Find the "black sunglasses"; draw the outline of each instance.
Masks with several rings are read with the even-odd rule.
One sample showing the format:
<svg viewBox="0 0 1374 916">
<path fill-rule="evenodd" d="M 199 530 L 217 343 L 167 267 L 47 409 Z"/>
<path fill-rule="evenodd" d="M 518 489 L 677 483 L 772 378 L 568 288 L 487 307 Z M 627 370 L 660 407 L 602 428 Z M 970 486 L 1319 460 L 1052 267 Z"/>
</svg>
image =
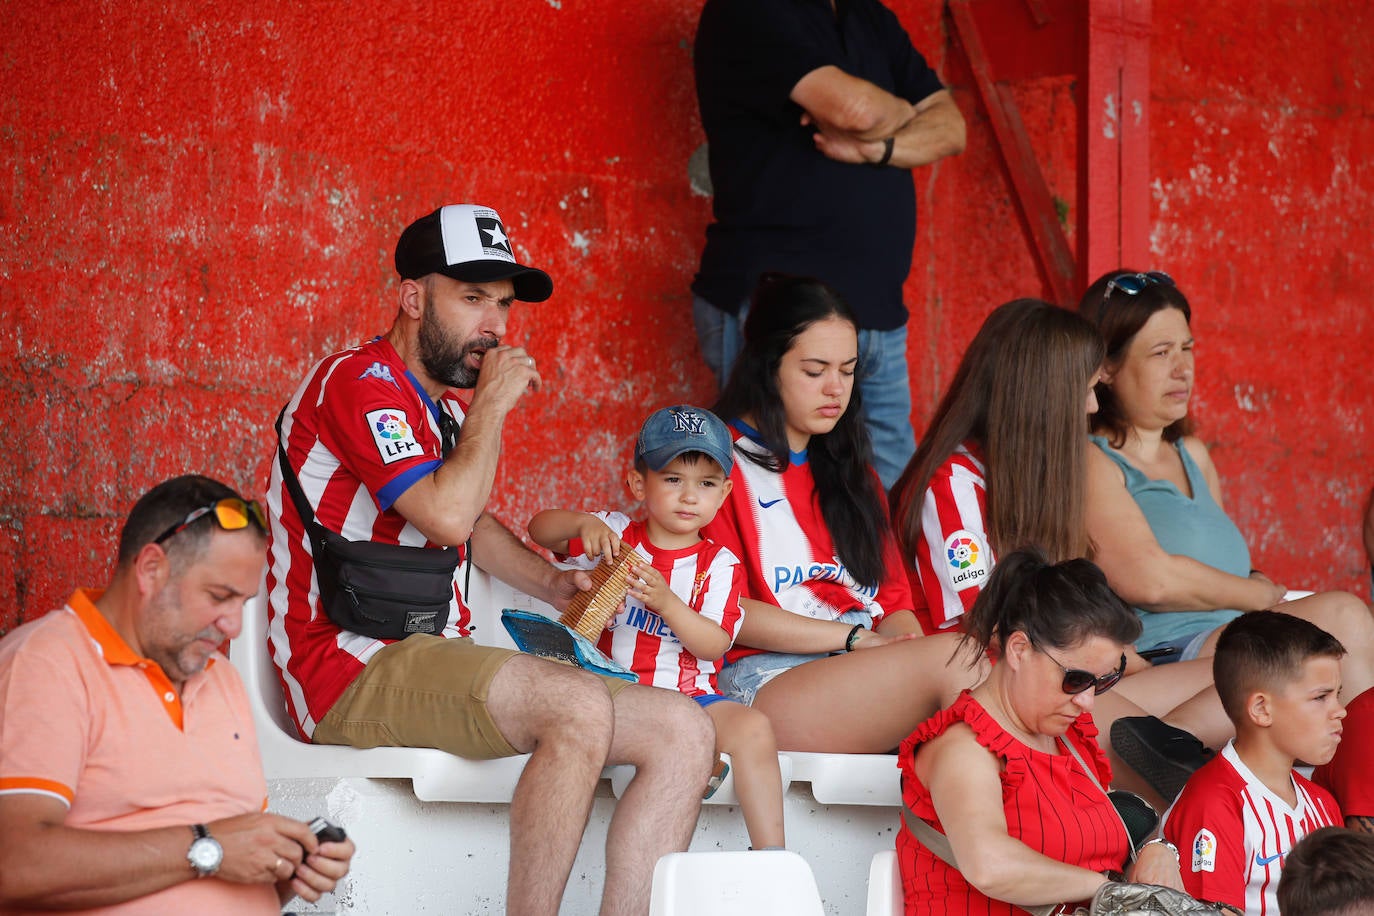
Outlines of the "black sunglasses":
<svg viewBox="0 0 1374 916">
<path fill-rule="evenodd" d="M 1103 301 L 1104 305 L 1114 290 L 1119 289 L 1131 296 L 1137 295 L 1153 284 L 1169 286 L 1175 286 L 1175 282 L 1167 273 L 1156 271 L 1139 273 L 1123 273 L 1110 278 L 1104 291 Z"/>
<path fill-rule="evenodd" d="M 257 501 L 247 501 L 237 497 L 228 497 L 208 506 L 195 509 L 181 522 L 170 527 L 154 539 L 152 543 L 161 544 L 186 528 L 204 516 L 211 515 L 221 529 L 229 531 L 243 529 L 253 522 L 262 532 L 267 532 L 267 522 L 264 509 Z"/>
<path fill-rule="evenodd" d="M 1121 655 L 1120 666 L 1116 671 L 1100 676 L 1085 670 L 1068 668 L 1042 648 L 1036 646 L 1037 650 L 1049 657 L 1064 673 L 1061 686 L 1064 693 L 1070 695 L 1077 695 L 1092 687 L 1096 695 L 1101 695 L 1116 685 L 1124 675 L 1127 662 L 1125 654 Z"/>
</svg>

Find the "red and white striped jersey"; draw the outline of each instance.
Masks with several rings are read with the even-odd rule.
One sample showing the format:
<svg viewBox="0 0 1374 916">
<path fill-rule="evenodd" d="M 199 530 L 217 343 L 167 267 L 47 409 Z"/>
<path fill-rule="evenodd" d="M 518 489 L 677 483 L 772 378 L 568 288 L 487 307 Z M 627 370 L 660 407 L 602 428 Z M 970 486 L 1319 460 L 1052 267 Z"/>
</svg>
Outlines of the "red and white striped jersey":
<svg viewBox="0 0 1374 916">
<path fill-rule="evenodd" d="M 327 357 L 316 365 L 289 401 L 281 427 L 288 460 L 320 524 L 352 540 L 425 547 L 435 545 L 391 508 L 396 498 L 419 480 L 434 472 L 442 462 L 438 412 L 442 408 L 461 423 L 465 405 L 449 392 L 436 404 L 420 387 L 390 343 L 380 336 L 369 343 Z M 324 614 L 305 527 L 283 482 L 279 461 L 274 458 L 266 498 L 270 522 L 267 585 L 269 604 L 269 649 L 282 680 L 291 715 L 307 740 L 318 722 L 377 651 L 389 642 L 342 630 Z M 445 637 L 467 636 L 469 614 L 456 584 Z M 466 558 L 455 576 L 460 582 Z"/>
<path fill-rule="evenodd" d="M 687 548 L 661 549 L 650 542 L 644 525 L 618 512 L 593 512 L 622 538 L 623 547 L 633 548 L 667 580 L 670 590 L 691 609 L 721 626 L 733 642 L 743 621 L 739 600 L 744 575 L 736 555 L 707 538 Z M 700 659 L 684 647 L 661 616 L 629 596 L 622 611 L 615 616 L 598 641 L 599 650 L 634 671 L 643 684 L 677 690 L 691 697 L 719 693 L 715 680 L 722 659 Z M 595 568 L 600 556 L 588 557 L 580 539 L 570 540 L 567 555 L 557 558 L 580 569 Z"/>
<path fill-rule="evenodd" d="M 986 532 L 986 495 L 983 465 L 976 446 L 966 443 L 955 450 L 933 475 L 925 492 L 921 512 L 921 536 L 911 557 L 904 557 L 912 591 L 922 593 L 935 627 L 944 628 L 956 625 L 960 617 L 970 609 L 987 580 L 995 561 Z"/>
<path fill-rule="evenodd" d="M 1331 761 L 1316 768 L 1312 777 L 1314 782 L 1333 793 L 1345 817 L 1363 817 L 1374 818 L 1374 779 L 1370 779 L 1369 762 L 1374 759 L 1374 689 L 1368 689 L 1355 697 L 1346 707 L 1343 736 Z"/>
<path fill-rule="evenodd" d="M 1232 743 L 1191 777 L 1166 816 L 1163 834 L 1180 849 L 1182 879 L 1187 892 L 1200 899 L 1223 902 L 1243 909 L 1250 916 L 1278 916 L 1277 890 L 1285 856 L 1302 837 L 1323 826 L 1343 826 L 1343 819 L 1333 795 L 1296 773 L 1291 774 L 1298 801 L 1293 808 L 1267 788 L 1240 759 Z"/>
<path fill-rule="evenodd" d="M 839 558 L 816 497 L 811 465 L 797 456 L 780 474 L 770 471 L 743 457 L 735 461 L 730 475 L 734 486 L 714 520 L 702 530 L 702 535 L 722 544 L 741 558 L 745 573 L 744 597 L 771 603 L 802 616 L 833 621 L 846 611 L 862 611 L 870 615 L 875 627 L 887 613 L 913 609 L 912 597 L 886 513 L 872 523 L 887 535 L 884 550 L 885 579 L 875 587 L 859 585 Z M 739 420 L 731 424 L 737 450 L 762 454 L 763 448 L 740 431 Z M 760 650 L 736 646 L 727 655 L 727 663 Z"/>
</svg>

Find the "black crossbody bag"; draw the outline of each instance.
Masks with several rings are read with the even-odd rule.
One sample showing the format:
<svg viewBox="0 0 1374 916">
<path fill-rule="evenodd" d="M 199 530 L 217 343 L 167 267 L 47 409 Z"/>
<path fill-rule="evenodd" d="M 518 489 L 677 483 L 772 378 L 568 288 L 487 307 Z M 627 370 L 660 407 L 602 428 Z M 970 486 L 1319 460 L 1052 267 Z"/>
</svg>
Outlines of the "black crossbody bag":
<svg viewBox="0 0 1374 916">
<path fill-rule="evenodd" d="M 280 432 L 285 409 L 277 418 L 278 458 L 284 482 L 310 539 L 315 572 L 324 609 L 331 622 L 348 631 L 375 638 L 399 640 L 417 633 L 440 635 L 445 628 L 454 594 L 454 574 L 461 559 L 458 548 L 419 548 L 365 541 L 351 541 L 319 524 L 288 460 Z"/>
</svg>

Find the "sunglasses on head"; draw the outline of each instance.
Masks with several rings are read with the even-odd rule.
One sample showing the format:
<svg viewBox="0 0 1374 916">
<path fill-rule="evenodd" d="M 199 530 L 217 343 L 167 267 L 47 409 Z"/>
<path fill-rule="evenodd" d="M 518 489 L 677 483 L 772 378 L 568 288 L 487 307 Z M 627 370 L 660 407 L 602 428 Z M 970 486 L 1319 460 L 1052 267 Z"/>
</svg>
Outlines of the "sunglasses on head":
<svg viewBox="0 0 1374 916">
<path fill-rule="evenodd" d="M 170 527 L 153 540 L 153 544 L 161 544 L 186 528 L 204 516 L 211 515 L 222 530 L 230 531 L 242 529 L 253 523 L 263 532 L 267 532 L 267 523 L 264 509 L 257 501 L 244 499 L 237 497 L 228 497 L 210 505 L 195 509 L 181 522 Z"/>
<path fill-rule="evenodd" d="M 1131 296 L 1137 295 L 1153 284 L 1169 286 L 1174 286 L 1175 282 L 1167 273 L 1156 271 L 1139 273 L 1123 273 L 1112 277 L 1108 282 L 1104 291 L 1103 304 L 1109 299 L 1113 291 L 1119 289 Z"/>
<path fill-rule="evenodd" d="M 1099 676 L 1085 670 L 1067 668 L 1044 649 L 1036 646 L 1037 650 L 1051 659 L 1064 672 L 1061 686 L 1064 693 L 1070 695 L 1077 695 L 1093 687 L 1096 696 L 1105 693 L 1117 684 L 1123 676 L 1127 662 L 1125 654 L 1122 654 L 1119 667 L 1116 671 Z"/>
</svg>

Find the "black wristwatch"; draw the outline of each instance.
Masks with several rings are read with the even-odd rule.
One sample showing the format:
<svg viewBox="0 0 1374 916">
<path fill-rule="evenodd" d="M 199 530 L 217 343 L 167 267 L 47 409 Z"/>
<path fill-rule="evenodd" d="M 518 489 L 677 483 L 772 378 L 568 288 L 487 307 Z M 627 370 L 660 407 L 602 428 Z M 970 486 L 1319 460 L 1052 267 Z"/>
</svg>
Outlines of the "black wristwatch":
<svg viewBox="0 0 1374 916">
<path fill-rule="evenodd" d="M 209 835 L 207 828 L 201 824 L 191 825 L 193 840 L 187 853 L 187 860 L 196 873 L 197 878 L 205 878 L 214 875 L 220 867 L 223 857 L 223 850 L 219 842 Z"/>
</svg>

